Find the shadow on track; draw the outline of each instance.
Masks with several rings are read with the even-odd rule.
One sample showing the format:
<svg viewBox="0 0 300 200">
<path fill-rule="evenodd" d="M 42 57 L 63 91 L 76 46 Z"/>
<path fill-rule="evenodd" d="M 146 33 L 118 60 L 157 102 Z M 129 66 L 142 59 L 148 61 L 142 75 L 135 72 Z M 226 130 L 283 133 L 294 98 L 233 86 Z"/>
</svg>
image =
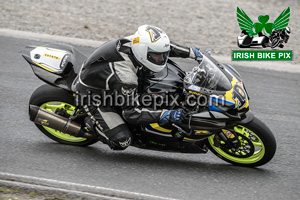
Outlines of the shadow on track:
<svg viewBox="0 0 300 200">
<path fill-rule="evenodd" d="M 92 146 L 86 147 L 78 147 L 65 145 L 54 143 L 37 143 L 34 148 L 41 153 L 54 154 L 60 157 L 60 159 L 67 158 L 69 161 L 74 159 L 74 161 L 87 163 L 89 165 L 93 165 L 97 166 L 105 164 L 106 166 L 111 164 L 125 167 L 126 166 L 129 168 L 133 166 L 137 169 L 162 169 L 182 171 L 189 171 L 197 175 L 204 174 L 208 175 L 213 174 L 231 174 L 238 177 L 247 174 L 247 176 L 254 178 L 259 177 L 260 179 L 269 177 L 275 175 L 273 171 L 271 170 L 259 168 L 249 168 L 236 166 L 225 163 L 217 157 L 213 155 L 213 157 L 209 159 L 205 158 L 206 154 L 191 154 L 175 153 L 141 150 L 134 147 L 131 147 L 124 151 L 114 151 L 100 143 L 101 147 Z"/>
</svg>

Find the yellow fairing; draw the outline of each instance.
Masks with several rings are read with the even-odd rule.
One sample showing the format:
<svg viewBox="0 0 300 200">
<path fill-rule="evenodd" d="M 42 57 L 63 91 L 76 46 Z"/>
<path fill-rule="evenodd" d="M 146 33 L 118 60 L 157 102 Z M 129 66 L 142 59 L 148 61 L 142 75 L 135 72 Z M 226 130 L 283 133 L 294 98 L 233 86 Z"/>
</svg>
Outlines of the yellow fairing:
<svg viewBox="0 0 300 200">
<path fill-rule="evenodd" d="M 35 64 L 48 71 L 54 73 L 54 71 L 38 63 L 34 61 L 33 61 Z"/>
<path fill-rule="evenodd" d="M 151 126 L 151 127 L 156 130 L 163 132 L 169 133 L 173 130 L 167 129 L 166 129 L 158 125 L 158 123 L 153 123 L 149 125 Z"/>
<path fill-rule="evenodd" d="M 232 89 L 226 92 L 226 94 L 224 96 L 225 100 L 232 101 L 230 102 L 235 102 L 235 107 L 238 111 L 239 110 L 250 107 L 249 106 L 249 103 L 247 94 L 244 89 L 242 82 L 238 82 L 235 78 L 232 78 L 231 85 L 232 85 Z M 238 98 L 234 97 L 234 92 L 240 93 L 240 97 L 241 95 L 243 97 L 245 102 L 244 103 L 239 100 Z M 234 90 L 235 88 L 235 92 Z M 236 86 L 238 87 L 235 87 Z"/>
</svg>

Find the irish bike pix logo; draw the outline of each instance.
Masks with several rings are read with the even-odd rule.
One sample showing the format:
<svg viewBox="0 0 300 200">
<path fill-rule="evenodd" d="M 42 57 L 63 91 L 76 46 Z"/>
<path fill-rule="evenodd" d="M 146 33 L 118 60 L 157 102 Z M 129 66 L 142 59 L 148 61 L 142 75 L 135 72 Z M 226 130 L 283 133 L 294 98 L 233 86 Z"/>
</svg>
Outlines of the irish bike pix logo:
<svg viewBox="0 0 300 200">
<path fill-rule="evenodd" d="M 237 38 L 237 43 L 238 47 L 252 49 L 250 50 L 232 50 L 232 60 L 287 60 L 291 61 L 293 57 L 292 50 L 281 50 L 285 45 L 288 41 L 291 33 L 291 28 L 288 26 L 290 18 L 290 7 L 283 10 L 280 15 L 276 18 L 274 22 L 270 22 L 270 18 L 269 15 L 262 15 L 258 16 L 258 21 L 254 23 L 242 8 L 237 7 L 237 21 L 241 31 L 241 34 Z"/>
</svg>

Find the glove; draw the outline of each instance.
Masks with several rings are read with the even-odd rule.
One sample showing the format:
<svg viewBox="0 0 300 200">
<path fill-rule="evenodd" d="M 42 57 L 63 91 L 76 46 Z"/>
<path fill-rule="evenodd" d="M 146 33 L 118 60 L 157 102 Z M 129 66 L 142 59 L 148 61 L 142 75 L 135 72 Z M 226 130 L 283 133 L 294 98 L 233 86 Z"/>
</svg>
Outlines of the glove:
<svg viewBox="0 0 300 200">
<path fill-rule="evenodd" d="M 162 114 L 159 121 L 159 125 L 165 125 L 173 123 L 177 124 L 180 123 L 185 119 L 186 113 L 187 112 L 182 109 L 177 109 L 179 110 L 168 110 L 162 113 Z"/>
<path fill-rule="evenodd" d="M 196 57 L 192 57 L 197 61 L 198 61 L 198 62 L 202 60 L 203 57 L 200 52 L 200 48 L 196 47 L 191 47 L 192 50 L 195 56 Z M 210 55 L 211 53 L 211 51 L 209 50 L 204 50 L 204 52 Z"/>
<path fill-rule="evenodd" d="M 201 60 L 203 56 L 202 56 L 200 52 L 200 48 L 196 47 L 191 47 L 192 50 L 195 56 L 194 59 L 197 61 Z"/>
<path fill-rule="evenodd" d="M 211 50 L 203 50 L 204 52 L 210 55 L 211 55 Z"/>
</svg>

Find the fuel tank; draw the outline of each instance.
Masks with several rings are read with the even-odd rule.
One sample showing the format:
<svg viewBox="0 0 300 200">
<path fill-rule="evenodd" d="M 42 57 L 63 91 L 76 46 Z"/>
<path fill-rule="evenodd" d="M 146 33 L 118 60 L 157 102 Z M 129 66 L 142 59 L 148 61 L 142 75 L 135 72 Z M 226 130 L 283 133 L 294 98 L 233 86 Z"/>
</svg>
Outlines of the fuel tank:
<svg viewBox="0 0 300 200">
<path fill-rule="evenodd" d="M 143 69 L 138 72 L 139 82 L 139 91 L 144 93 L 145 94 L 159 94 L 168 92 L 169 93 L 182 93 L 183 91 L 183 80 L 185 76 L 185 72 L 174 62 L 170 60 L 168 60 L 167 65 L 162 71 L 155 73 L 152 72 L 146 69 Z"/>
</svg>

